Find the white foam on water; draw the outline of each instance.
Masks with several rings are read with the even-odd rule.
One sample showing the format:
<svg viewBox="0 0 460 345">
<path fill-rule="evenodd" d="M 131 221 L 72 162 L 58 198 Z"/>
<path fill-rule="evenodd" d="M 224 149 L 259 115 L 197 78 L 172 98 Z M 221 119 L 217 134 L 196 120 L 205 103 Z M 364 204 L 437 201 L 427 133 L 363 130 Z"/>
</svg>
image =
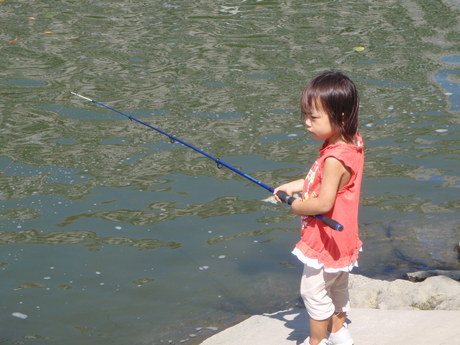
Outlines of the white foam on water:
<svg viewBox="0 0 460 345">
<path fill-rule="evenodd" d="M 14 317 L 22 319 L 27 319 L 28 317 L 28 315 L 18 312 L 13 312 L 11 315 Z"/>
<path fill-rule="evenodd" d="M 277 204 L 277 202 L 274 196 L 272 195 L 268 197 L 261 200 L 263 202 L 271 203 L 273 204 Z"/>
</svg>

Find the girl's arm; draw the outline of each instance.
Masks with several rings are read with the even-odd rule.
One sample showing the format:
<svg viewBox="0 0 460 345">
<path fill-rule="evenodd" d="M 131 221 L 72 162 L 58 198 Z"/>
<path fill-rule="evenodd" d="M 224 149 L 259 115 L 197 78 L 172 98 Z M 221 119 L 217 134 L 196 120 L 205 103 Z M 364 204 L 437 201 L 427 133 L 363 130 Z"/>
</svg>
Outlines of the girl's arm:
<svg viewBox="0 0 460 345">
<path fill-rule="evenodd" d="M 351 174 L 343 164 L 342 162 L 332 157 L 330 157 L 325 160 L 323 179 L 322 180 L 318 197 L 305 200 L 298 198 L 291 205 L 293 213 L 300 216 L 309 215 L 320 215 L 326 213 L 331 210 L 334 205 L 338 191 L 346 185 L 350 181 Z"/>
</svg>

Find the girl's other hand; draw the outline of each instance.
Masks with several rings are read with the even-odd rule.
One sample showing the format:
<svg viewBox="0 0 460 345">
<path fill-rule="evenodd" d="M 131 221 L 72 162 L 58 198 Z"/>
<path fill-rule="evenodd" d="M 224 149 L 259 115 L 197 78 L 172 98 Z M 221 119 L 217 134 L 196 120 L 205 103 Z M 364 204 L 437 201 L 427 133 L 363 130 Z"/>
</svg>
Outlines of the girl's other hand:
<svg viewBox="0 0 460 345">
<path fill-rule="evenodd" d="M 284 203 L 284 200 L 281 200 L 278 195 L 277 196 L 278 191 L 282 191 L 286 193 L 291 196 L 293 195 L 291 194 L 289 194 L 287 190 L 287 184 L 285 184 L 280 186 L 276 188 L 275 188 L 273 193 L 275 198 L 277 201 L 278 202 Z"/>
<path fill-rule="evenodd" d="M 275 199 L 279 202 L 285 202 L 277 196 L 277 191 L 282 191 L 291 196 L 295 193 L 300 192 L 302 191 L 304 182 L 304 179 L 298 179 L 300 180 L 295 180 L 285 184 L 281 185 L 276 188 L 275 188 L 273 193 L 275 197 Z"/>
</svg>

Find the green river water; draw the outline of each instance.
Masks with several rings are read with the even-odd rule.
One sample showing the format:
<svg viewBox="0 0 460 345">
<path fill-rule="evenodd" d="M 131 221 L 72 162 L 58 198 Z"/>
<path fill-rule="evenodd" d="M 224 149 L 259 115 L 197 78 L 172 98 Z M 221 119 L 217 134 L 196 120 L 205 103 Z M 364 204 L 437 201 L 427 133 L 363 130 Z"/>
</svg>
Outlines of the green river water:
<svg viewBox="0 0 460 345">
<path fill-rule="evenodd" d="M 460 239 L 459 213 L 460 53 L 460 2 L 443 0 L 285 1 L 265 0 L 62 1 L 0 0 L 0 344 L 99 345 L 194 344 L 249 315 L 279 310 L 297 302 L 301 267 L 290 252 L 298 237 L 299 220 L 284 206 L 266 202 L 269 192 L 185 147 L 118 114 L 71 95 L 72 90 L 123 111 L 200 148 L 273 187 L 292 179 L 304 176 L 321 144 L 309 138 L 301 125 L 298 98 L 306 82 L 320 72 L 331 69 L 343 71 L 355 80 L 361 95 L 360 130 L 366 143 L 366 162 L 360 213 L 361 235 L 364 245 L 356 273 L 387 279 L 398 279 L 406 272 L 433 268 L 460 269 L 456 246 Z"/>
</svg>

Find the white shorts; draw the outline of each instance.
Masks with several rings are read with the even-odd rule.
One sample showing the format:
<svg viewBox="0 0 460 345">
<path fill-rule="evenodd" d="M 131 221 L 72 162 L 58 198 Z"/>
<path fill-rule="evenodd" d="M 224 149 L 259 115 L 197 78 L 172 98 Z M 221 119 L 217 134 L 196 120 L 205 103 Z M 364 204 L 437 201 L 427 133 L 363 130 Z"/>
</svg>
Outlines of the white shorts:
<svg viewBox="0 0 460 345">
<path fill-rule="evenodd" d="M 348 283 L 349 273 L 341 271 L 336 273 L 330 273 L 324 272 L 324 268 L 316 269 L 304 264 L 304 269 L 301 281 L 301 295 L 308 313 L 313 320 L 323 320 L 327 319 L 335 313 L 350 311 L 350 307 L 348 287 Z"/>
</svg>

